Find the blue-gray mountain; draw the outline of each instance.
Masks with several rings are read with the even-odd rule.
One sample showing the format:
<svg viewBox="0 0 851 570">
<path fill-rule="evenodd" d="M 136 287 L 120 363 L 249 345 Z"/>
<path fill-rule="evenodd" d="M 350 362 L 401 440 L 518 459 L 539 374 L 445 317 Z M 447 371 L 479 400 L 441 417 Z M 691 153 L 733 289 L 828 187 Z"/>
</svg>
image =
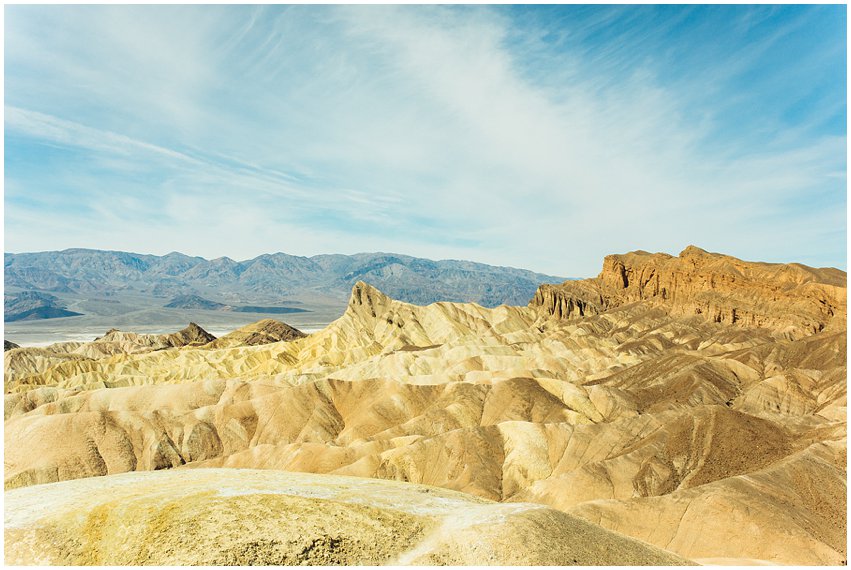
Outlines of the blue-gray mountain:
<svg viewBox="0 0 851 570">
<path fill-rule="evenodd" d="M 438 301 L 473 302 L 490 307 L 502 304 L 525 305 L 541 283 L 561 283 L 566 279 L 520 269 L 453 260 L 435 261 L 403 255 L 386 253 L 338 254 L 303 257 L 281 253 L 265 254 L 249 260 L 238 262 L 226 257 L 209 260 L 174 252 L 164 256 L 82 249 L 70 249 L 56 252 L 5 254 L 5 286 L 7 291 L 28 291 L 105 296 L 129 294 L 155 297 L 167 300 L 182 296 L 194 295 L 214 303 L 285 303 L 317 296 L 346 300 L 355 282 L 367 281 L 395 298 L 418 304 L 426 304 Z"/>
<path fill-rule="evenodd" d="M 82 313 L 67 310 L 61 300 L 52 295 L 34 291 L 26 291 L 15 294 L 4 294 L 4 321 L 8 322 L 77 316 Z"/>
</svg>

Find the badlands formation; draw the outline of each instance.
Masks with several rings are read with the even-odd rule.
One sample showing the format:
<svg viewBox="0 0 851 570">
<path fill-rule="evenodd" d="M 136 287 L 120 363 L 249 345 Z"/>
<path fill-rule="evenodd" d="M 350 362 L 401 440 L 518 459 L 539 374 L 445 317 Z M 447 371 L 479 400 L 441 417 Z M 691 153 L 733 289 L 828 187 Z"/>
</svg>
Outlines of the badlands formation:
<svg viewBox="0 0 851 570">
<path fill-rule="evenodd" d="M 176 564 L 290 563 L 641 564 L 711 563 L 838 564 L 846 563 L 846 273 L 837 270 L 747 262 L 689 247 L 677 257 L 643 252 L 608 256 L 598 278 L 541 286 L 529 306 L 486 309 L 474 304 L 439 303 L 417 306 L 394 301 L 365 283 L 356 284 L 344 316 L 307 337 L 280 323 L 265 321 L 214 340 L 197 326 L 171 335 L 137 335 L 113 331 L 95 341 L 5 351 L 5 530 L 7 563 Z M 130 544 L 123 554 L 111 545 Z"/>
</svg>

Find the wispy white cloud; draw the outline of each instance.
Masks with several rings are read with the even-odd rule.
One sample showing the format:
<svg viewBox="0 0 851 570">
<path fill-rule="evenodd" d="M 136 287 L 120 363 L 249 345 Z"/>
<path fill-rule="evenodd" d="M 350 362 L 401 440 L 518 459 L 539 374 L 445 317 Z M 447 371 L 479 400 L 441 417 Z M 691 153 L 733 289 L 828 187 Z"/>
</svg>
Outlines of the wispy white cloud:
<svg viewBox="0 0 851 570">
<path fill-rule="evenodd" d="M 9 233 L 19 218 L 32 220 L 34 204 L 7 200 L 7 249 L 81 245 L 146 250 L 244 258 L 275 249 L 299 254 L 388 250 L 432 257 L 460 257 L 569 275 L 596 274 L 603 254 L 637 248 L 676 251 L 689 243 L 754 258 L 844 264 L 844 245 L 822 243 L 846 229 L 834 212 L 845 205 L 845 136 L 817 130 L 826 110 L 783 125 L 766 115 L 768 135 L 738 127 L 725 116 L 752 107 L 759 97 L 732 80 L 757 66 L 795 30 L 812 24 L 805 18 L 788 18 L 730 59 L 718 45 L 674 47 L 708 52 L 701 67 L 674 80 L 666 76 L 672 56 L 666 39 L 693 17 L 687 10 L 650 30 L 629 8 L 601 9 L 579 18 L 567 6 L 563 22 L 556 29 L 507 9 L 488 7 L 266 7 L 13 7 L 7 11 L 7 134 L 81 150 L 62 182 L 83 203 L 98 203 L 98 231 Z M 10 175 L 33 193 L 56 191 L 57 178 L 12 166 Z M 764 13 L 744 10 L 730 27 L 754 28 Z M 623 35 L 605 43 L 588 40 L 615 26 Z M 142 206 L 121 198 L 147 187 Z M 623 46 L 654 45 L 639 59 Z M 811 194 L 822 201 L 795 213 Z M 57 30 L 52 37 L 39 36 L 47 22 Z M 45 212 L 43 226 L 61 216 Z"/>
<path fill-rule="evenodd" d="M 91 151 L 102 153 L 128 155 L 141 152 L 154 154 L 160 157 L 197 165 L 203 163 L 185 154 L 163 147 L 134 139 L 124 135 L 91 127 L 43 113 L 8 105 L 4 107 L 5 119 L 5 128 L 14 133 L 67 146 L 84 148 Z"/>
</svg>

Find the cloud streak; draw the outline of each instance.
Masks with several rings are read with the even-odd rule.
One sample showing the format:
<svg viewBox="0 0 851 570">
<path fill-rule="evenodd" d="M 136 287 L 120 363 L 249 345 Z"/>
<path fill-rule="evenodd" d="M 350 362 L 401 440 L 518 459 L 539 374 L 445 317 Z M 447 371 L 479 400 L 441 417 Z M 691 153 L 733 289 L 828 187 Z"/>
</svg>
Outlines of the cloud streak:
<svg viewBox="0 0 851 570">
<path fill-rule="evenodd" d="M 845 209 L 845 132 L 834 125 L 844 114 L 845 89 L 829 74 L 845 64 L 833 45 L 846 40 L 824 23 L 845 7 L 780 8 L 752 7 L 318 7 L 8 7 L 6 111 L 7 154 L 6 248 L 15 251 L 83 246 L 163 253 L 177 248 L 199 256 L 245 258 L 277 249 L 296 254 L 389 250 L 435 258 L 456 257 L 565 275 L 595 275 L 603 255 L 637 248 L 675 252 L 690 243 L 748 258 L 844 267 L 846 220 L 835 212 Z M 82 204 L 77 228 L 33 196 L 59 196 Z M 48 25 L 58 32 L 38 43 Z M 39 161 L 58 165 L 55 170 L 38 169 Z M 818 27 L 821 40 L 809 39 Z"/>
</svg>

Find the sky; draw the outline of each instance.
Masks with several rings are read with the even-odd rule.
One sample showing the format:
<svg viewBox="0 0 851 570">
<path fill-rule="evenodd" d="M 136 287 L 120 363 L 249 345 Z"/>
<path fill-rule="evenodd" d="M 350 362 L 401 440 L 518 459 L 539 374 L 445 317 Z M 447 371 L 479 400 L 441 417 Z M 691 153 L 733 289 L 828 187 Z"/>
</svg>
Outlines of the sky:
<svg viewBox="0 0 851 570">
<path fill-rule="evenodd" d="M 642 249 L 676 254 L 689 244 L 751 260 L 846 268 L 847 192 L 846 5 L 673 6 L 484 6 L 68 6 L 6 6 L 5 11 L 5 94 L 4 251 L 21 252 L 83 247 L 160 254 L 172 252 L 240 260 L 279 251 L 297 255 L 386 251 L 436 259 L 464 259 L 576 278 L 597 275 L 605 255 Z"/>
</svg>

